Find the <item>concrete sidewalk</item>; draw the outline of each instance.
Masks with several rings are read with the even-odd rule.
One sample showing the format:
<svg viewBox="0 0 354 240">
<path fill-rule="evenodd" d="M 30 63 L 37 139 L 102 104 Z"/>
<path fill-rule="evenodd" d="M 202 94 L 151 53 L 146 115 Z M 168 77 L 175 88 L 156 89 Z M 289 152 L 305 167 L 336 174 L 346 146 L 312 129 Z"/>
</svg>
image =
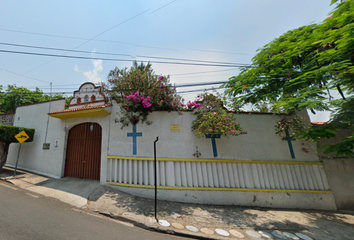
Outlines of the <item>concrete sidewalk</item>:
<svg viewBox="0 0 354 240">
<path fill-rule="evenodd" d="M 90 211 L 131 223 L 137 226 L 152 230 L 184 236 L 202 239 L 308 239 L 323 240 L 327 239 L 340 240 L 354 239 L 354 215 L 335 212 L 321 211 L 281 210 L 277 209 L 249 208 L 230 206 L 201 205 L 161 201 L 157 202 L 159 225 L 154 218 L 154 200 L 137 197 L 128 194 L 111 187 L 99 185 L 98 181 L 85 180 L 70 178 L 54 179 L 37 175 L 23 171 L 19 171 L 16 177 L 12 179 L 13 170 L 5 167 L 4 172 L 0 174 L 1 179 L 11 183 L 19 187 L 35 193 L 54 198 L 80 208 L 84 211 Z"/>
</svg>

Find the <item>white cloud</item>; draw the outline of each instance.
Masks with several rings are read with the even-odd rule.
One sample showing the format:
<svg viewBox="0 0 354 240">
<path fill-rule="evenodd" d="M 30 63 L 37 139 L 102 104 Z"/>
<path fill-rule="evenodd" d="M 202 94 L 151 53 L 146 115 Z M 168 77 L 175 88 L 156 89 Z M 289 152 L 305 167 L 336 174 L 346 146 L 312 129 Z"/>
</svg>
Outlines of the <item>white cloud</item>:
<svg viewBox="0 0 354 240">
<path fill-rule="evenodd" d="M 99 71 L 100 73 L 103 69 L 102 64 L 102 60 L 94 60 L 93 63 L 94 67 L 91 71 L 83 72 L 88 81 L 93 82 L 101 82 L 102 80 L 100 76 L 99 75 Z"/>
<path fill-rule="evenodd" d="M 77 65 L 75 65 L 74 70 L 78 72 L 82 72 L 88 82 L 98 83 L 103 81 L 101 78 L 99 73 L 103 71 L 102 62 L 102 60 L 98 59 L 100 60 L 95 60 L 91 63 L 93 63 L 93 69 L 89 71 L 81 71 Z"/>
</svg>

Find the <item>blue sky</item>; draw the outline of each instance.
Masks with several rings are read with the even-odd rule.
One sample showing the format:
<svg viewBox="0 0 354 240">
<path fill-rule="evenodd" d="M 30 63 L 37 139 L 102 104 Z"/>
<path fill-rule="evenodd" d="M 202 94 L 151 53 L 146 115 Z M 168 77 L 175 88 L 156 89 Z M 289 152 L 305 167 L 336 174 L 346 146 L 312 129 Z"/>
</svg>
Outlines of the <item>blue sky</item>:
<svg viewBox="0 0 354 240">
<path fill-rule="evenodd" d="M 22 1 L 0 0 L 0 43 L 7 43 L 86 51 L 91 53 L 65 53 L 65 51 L 53 51 L 11 46 L 0 44 L 0 50 L 31 52 L 51 54 L 124 59 L 125 61 L 88 60 L 13 54 L 0 52 L 0 85 L 14 84 L 30 88 L 39 87 L 48 93 L 49 82 L 53 83 L 53 92 L 72 92 L 86 81 L 98 82 L 105 81 L 110 70 L 116 66 L 120 68 L 130 67 L 133 60 L 158 60 L 150 57 L 178 58 L 220 62 L 249 64 L 257 49 L 287 31 L 307 24 L 320 22 L 327 17 L 333 6 L 329 6 L 330 0 L 218 0 L 173 0 L 89 1 L 85 0 L 59 1 Z M 238 68 L 165 64 L 152 63 L 153 68 L 157 74 L 171 75 L 171 82 L 176 84 L 224 81 L 238 73 Z M 187 100 L 193 100 L 198 92 L 181 94 Z M 316 121 L 325 120 L 327 113 L 320 113 L 312 119 Z M 126 54 L 122 56 L 99 55 L 94 52 Z M 179 92 L 203 88 L 203 87 L 179 88 Z M 138 56 L 149 56 L 143 58 Z"/>
</svg>

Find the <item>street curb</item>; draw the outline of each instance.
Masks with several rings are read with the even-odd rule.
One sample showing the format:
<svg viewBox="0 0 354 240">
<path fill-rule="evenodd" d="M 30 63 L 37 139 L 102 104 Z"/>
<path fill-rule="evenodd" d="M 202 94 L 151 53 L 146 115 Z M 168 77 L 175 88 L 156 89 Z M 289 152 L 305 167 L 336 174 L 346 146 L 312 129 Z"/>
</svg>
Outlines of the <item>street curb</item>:
<svg viewBox="0 0 354 240">
<path fill-rule="evenodd" d="M 0 178 L 0 181 L 2 181 L 10 184 L 16 186 L 15 184 L 14 184 L 10 181 L 5 178 Z"/>
<path fill-rule="evenodd" d="M 156 227 L 152 227 L 140 222 L 135 221 L 131 219 L 121 216 L 114 215 L 110 213 L 110 214 L 98 211 L 95 211 L 99 214 L 114 219 L 121 221 L 130 223 L 137 227 L 154 232 L 162 233 L 166 234 L 188 238 L 198 239 L 203 240 L 218 240 L 218 238 L 212 238 L 195 235 L 186 233 L 182 233 L 177 231 L 165 229 L 161 229 Z"/>
</svg>

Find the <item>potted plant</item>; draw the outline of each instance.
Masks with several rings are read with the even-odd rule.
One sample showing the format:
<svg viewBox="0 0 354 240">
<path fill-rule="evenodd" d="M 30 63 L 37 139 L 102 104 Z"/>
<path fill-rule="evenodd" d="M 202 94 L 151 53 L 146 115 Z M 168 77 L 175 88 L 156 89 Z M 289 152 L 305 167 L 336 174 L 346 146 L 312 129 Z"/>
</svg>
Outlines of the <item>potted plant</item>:
<svg viewBox="0 0 354 240">
<path fill-rule="evenodd" d="M 198 138 L 204 137 L 213 138 L 217 138 L 221 136 L 227 136 L 225 137 L 233 136 L 244 135 L 249 132 L 242 130 L 240 124 L 236 122 L 236 119 L 233 113 L 229 112 L 224 106 L 222 100 L 214 94 L 205 93 L 198 96 L 196 103 L 192 105 L 197 116 L 192 125 L 192 130 Z"/>
</svg>

